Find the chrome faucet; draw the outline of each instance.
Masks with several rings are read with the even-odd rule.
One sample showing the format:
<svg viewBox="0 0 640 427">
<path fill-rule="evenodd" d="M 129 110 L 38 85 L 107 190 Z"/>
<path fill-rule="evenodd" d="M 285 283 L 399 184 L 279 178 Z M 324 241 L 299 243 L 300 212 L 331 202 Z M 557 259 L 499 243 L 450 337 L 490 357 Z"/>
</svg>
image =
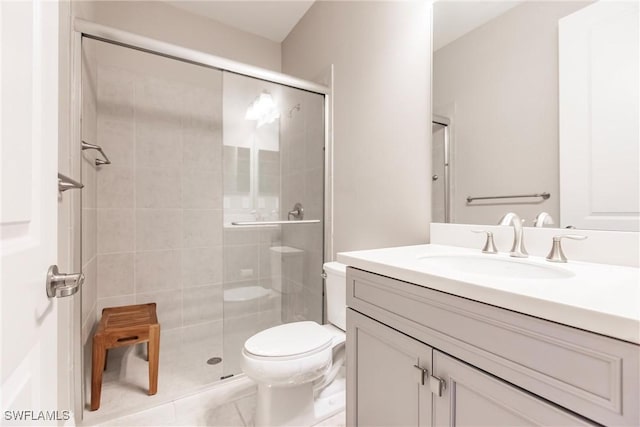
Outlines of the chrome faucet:
<svg viewBox="0 0 640 427">
<path fill-rule="evenodd" d="M 546 225 L 553 225 L 554 221 L 552 217 L 549 213 L 545 212 L 540 212 L 536 217 L 534 221 L 534 227 L 542 228 Z"/>
<path fill-rule="evenodd" d="M 523 222 L 519 216 L 515 213 L 509 212 L 500 220 L 499 225 L 513 226 L 514 230 L 514 240 L 512 248 L 510 252 L 510 256 L 520 258 L 525 258 L 529 256 L 524 246 L 523 235 L 523 228 L 522 224 Z"/>
</svg>

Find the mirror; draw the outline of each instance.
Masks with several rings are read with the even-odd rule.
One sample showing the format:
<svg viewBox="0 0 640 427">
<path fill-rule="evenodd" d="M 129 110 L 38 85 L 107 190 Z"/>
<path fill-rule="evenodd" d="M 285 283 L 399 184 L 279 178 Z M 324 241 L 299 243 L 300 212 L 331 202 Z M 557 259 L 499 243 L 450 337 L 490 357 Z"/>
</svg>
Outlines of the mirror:
<svg viewBox="0 0 640 427">
<path fill-rule="evenodd" d="M 531 227 L 541 211 L 550 214 L 554 222 L 543 226 L 638 231 L 640 205 L 638 75 L 638 6 L 637 2 L 523 1 L 502 2 L 468 1 L 439 1 L 434 3 L 433 50 L 433 189 L 432 194 L 433 222 L 496 224 L 506 212 L 515 212 Z"/>
<path fill-rule="evenodd" d="M 280 220 L 279 214 L 281 194 L 280 171 L 281 162 L 280 111 L 284 102 L 282 90 L 278 85 L 231 73 L 225 73 L 223 77 L 223 157 L 225 224 L 237 220 Z"/>
</svg>

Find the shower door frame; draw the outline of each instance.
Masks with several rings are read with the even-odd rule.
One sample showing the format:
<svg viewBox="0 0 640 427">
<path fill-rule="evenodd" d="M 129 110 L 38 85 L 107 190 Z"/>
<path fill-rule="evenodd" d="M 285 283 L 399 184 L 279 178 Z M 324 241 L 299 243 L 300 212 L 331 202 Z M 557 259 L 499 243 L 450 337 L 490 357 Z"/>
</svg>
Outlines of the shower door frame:
<svg viewBox="0 0 640 427">
<path fill-rule="evenodd" d="M 451 223 L 451 206 L 450 202 L 451 196 L 450 166 L 451 166 L 450 145 L 450 132 L 451 120 L 446 117 L 434 114 L 432 117 L 432 124 L 443 126 L 444 138 L 443 146 L 444 156 L 444 223 Z"/>
<path fill-rule="evenodd" d="M 81 150 L 82 79 L 82 39 L 88 38 L 208 68 L 230 72 L 318 94 L 324 96 L 324 207 L 323 230 L 323 262 L 333 261 L 333 132 L 333 65 L 329 67 L 328 75 L 329 85 L 327 86 L 266 69 L 238 62 L 214 55 L 150 38 L 78 18 L 74 18 L 71 45 L 71 58 L 70 131 L 69 138 L 71 147 Z M 74 413 L 84 419 L 84 379 L 81 331 L 76 324 L 75 314 L 72 323 L 74 341 L 72 358 L 74 367 L 73 389 Z M 81 313 L 81 302 L 78 297 L 74 313 Z M 325 320 L 326 314 L 323 288 L 323 323 Z"/>
</svg>

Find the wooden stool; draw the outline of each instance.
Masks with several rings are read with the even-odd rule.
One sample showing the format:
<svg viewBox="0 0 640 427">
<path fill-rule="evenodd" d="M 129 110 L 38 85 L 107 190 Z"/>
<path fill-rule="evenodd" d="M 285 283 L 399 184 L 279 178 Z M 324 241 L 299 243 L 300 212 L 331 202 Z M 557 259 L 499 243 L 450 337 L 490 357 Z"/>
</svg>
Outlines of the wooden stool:
<svg viewBox="0 0 640 427">
<path fill-rule="evenodd" d="M 147 341 L 147 351 L 149 366 L 149 395 L 154 395 L 157 391 L 159 356 L 160 326 L 157 319 L 155 303 L 106 308 L 102 309 L 102 318 L 94 335 L 92 353 L 91 410 L 97 410 L 100 406 L 102 379 L 103 371 L 106 367 L 107 353 L 109 349 L 136 344 Z"/>
</svg>

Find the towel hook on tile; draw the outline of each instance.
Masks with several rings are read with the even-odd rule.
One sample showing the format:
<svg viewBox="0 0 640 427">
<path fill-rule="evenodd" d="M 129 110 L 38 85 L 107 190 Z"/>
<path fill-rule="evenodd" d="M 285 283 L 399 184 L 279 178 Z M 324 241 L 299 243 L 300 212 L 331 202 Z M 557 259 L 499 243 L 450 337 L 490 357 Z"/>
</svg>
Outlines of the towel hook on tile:
<svg viewBox="0 0 640 427">
<path fill-rule="evenodd" d="M 93 144 L 88 143 L 84 141 L 81 142 L 81 147 L 83 151 L 86 150 L 95 150 L 97 151 L 102 155 L 103 159 L 98 158 L 94 161 L 96 166 L 105 165 L 111 164 L 111 162 L 103 150 L 101 146 Z"/>
</svg>

